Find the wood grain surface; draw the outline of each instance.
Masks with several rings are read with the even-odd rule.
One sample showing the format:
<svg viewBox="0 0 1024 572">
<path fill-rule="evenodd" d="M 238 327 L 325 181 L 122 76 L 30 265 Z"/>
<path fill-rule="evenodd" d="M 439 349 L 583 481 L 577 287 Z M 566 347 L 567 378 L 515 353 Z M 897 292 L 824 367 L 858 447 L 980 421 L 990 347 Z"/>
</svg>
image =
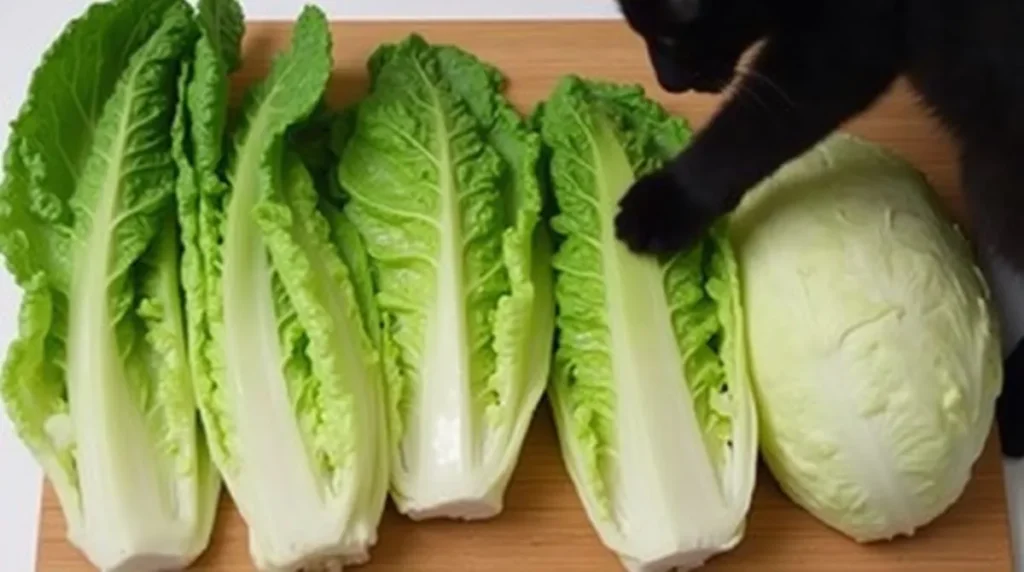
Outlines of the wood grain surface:
<svg viewBox="0 0 1024 572">
<path fill-rule="evenodd" d="M 615 557 L 602 547 L 589 524 L 561 463 L 548 408 L 540 407 L 508 492 L 504 513 L 492 521 L 472 523 L 441 521 L 413 523 L 388 509 L 371 562 L 358 569 L 393 572 L 427 572 L 492 570 L 523 572 L 613 572 L 621 569 Z M 865 546 L 856 544 L 823 525 L 788 501 L 762 469 L 745 539 L 736 550 L 711 560 L 706 571 L 824 572 L 1010 572 L 1010 544 L 1002 471 L 995 437 L 979 462 L 967 491 L 947 513 L 912 538 Z M 500 67 L 509 77 L 509 96 L 526 112 L 549 93 L 556 79 L 568 73 L 647 85 L 651 95 L 701 127 L 720 100 L 709 96 L 665 96 L 654 88 L 641 44 L 617 22 L 499 23 L 447 23 L 393 22 L 336 24 L 334 28 L 336 69 L 330 88 L 330 102 L 339 106 L 359 96 L 366 86 L 365 59 L 379 43 L 397 40 L 414 30 L 434 42 L 455 43 Z M 884 144 L 904 155 L 929 176 L 952 216 L 962 222 L 955 154 L 947 139 L 901 86 L 845 129 Z M 250 570 L 246 529 L 224 493 L 212 545 L 193 570 L 236 572 Z M 46 572 L 85 572 L 91 568 L 65 540 L 63 518 L 51 489 L 45 488 L 37 569 Z M 246 65 L 237 78 L 239 90 L 264 73 L 273 54 L 289 42 L 289 24 L 252 23 L 245 40 Z"/>
</svg>

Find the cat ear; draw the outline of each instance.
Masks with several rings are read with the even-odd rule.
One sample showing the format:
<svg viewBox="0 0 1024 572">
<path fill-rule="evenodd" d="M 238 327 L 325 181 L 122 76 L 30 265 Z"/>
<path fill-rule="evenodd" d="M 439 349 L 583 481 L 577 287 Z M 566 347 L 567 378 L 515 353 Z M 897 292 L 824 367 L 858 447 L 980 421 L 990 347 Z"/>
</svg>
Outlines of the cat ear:
<svg viewBox="0 0 1024 572">
<path fill-rule="evenodd" d="M 700 0 L 669 0 L 668 3 L 674 15 L 683 23 L 690 22 L 698 17 L 700 9 Z"/>
</svg>

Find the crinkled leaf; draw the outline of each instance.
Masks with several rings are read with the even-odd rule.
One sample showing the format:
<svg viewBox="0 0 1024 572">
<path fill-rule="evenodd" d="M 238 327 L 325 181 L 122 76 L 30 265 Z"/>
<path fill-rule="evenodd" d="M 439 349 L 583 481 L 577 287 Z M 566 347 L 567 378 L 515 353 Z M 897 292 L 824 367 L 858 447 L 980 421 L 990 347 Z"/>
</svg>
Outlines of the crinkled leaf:
<svg viewBox="0 0 1024 572">
<path fill-rule="evenodd" d="M 638 88 L 567 77 L 538 111 L 537 119 L 550 152 L 551 187 L 559 209 L 551 224 L 561 240 L 554 258 L 559 331 L 550 395 L 567 466 L 601 539 L 629 565 L 641 569 L 698 564 L 714 553 L 731 548 L 741 535 L 753 485 L 756 450 L 755 421 L 747 377 L 738 296 L 738 273 L 720 224 L 694 248 L 664 261 L 635 255 L 615 236 L 614 221 L 620 198 L 638 177 L 656 168 L 687 144 L 689 133 L 684 121 L 670 116 Z"/>
<path fill-rule="evenodd" d="M 365 242 L 376 281 L 383 333 L 381 347 L 389 389 L 391 432 L 394 439 L 393 492 L 401 510 L 421 516 L 488 516 L 500 510 L 504 487 L 517 458 L 523 435 L 543 387 L 549 346 L 545 345 L 544 317 L 550 318 L 550 308 L 538 309 L 531 254 L 540 204 L 535 168 L 540 144 L 501 95 L 502 79 L 494 68 L 451 46 L 432 46 L 415 34 L 400 43 L 381 46 L 370 59 L 371 94 L 335 123 L 333 146 L 342 156 L 337 178 L 348 200 L 345 211 Z M 440 418 L 456 420 L 455 432 L 432 422 Z"/>
</svg>

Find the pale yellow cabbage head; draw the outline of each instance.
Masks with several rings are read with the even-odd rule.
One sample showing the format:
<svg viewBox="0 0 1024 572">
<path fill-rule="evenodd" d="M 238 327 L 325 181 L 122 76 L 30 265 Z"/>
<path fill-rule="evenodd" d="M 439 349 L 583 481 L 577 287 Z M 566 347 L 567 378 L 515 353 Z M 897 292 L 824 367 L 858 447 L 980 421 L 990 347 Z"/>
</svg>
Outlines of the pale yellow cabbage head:
<svg viewBox="0 0 1024 572">
<path fill-rule="evenodd" d="M 758 399 L 764 459 L 788 495 L 822 521 L 861 542 L 907 535 L 939 516 L 960 496 L 989 435 L 1003 375 L 997 326 L 986 283 L 974 262 L 969 245 L 939 209 L 924 178 L 905 162 L 875 145 L 839 134 L 787 166 L 753 192 L 735 215 L 733 232 L 741 269 L 753 375 Z"/>
</svg>

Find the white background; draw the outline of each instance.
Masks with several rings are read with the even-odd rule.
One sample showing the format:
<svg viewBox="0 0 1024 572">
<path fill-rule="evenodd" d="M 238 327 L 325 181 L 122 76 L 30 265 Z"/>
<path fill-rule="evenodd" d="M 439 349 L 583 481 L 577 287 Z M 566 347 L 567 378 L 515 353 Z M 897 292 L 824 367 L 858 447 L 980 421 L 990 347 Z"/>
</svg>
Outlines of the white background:
<svg viewBox="0 0 1024 572">
<path fill-rule="evenodd" d="M 613 0 L 318 0 L 317 4 L 334 18 L 439 19 L 496 19 L 617 18 Z M 68 20 L 80 14 L 89 3 L 85 0 L 36 0 L 22 3 L 4 2 L 0 5 L 0 146 L 6 145 L 7 125 L 19 109 L 30 76 L 42 53 Z M 39 469 L 14 435 L 5 414 L 0 413 L 0 572 L 29 572 L 34 570 L 41 478 Z M 16 314 L 21 295 L 6 273 L 0 270 L 0 357 L 16 331 Z M 249 19 L 293 19 L 305 2 L 300 0 L 242 0 Z M 1015 530 L 1020 531 L 1024 484 L 1024 463 L 1008 466 L 1008 489 Z M 1024 327 L 1024 304 L 1003 304 L 1010 335 L 1015 339 Z M 1020 298 L 1024 301 L 1024 285 L 997 273 L 996 290 L 1021 292 Z M 1021 563 L 1019 534 L 1015 531 L 1016 561 Z"/>
</svg>

